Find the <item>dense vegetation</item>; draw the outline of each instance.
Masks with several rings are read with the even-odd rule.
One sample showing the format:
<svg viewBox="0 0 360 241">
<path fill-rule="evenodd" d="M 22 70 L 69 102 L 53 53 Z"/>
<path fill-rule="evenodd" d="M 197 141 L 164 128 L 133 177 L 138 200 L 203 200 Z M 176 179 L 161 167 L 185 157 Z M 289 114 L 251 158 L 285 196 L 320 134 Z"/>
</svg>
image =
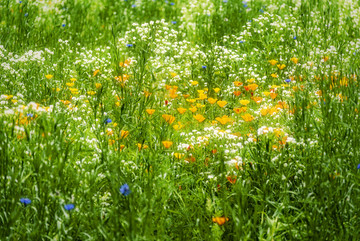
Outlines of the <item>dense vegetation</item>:
<svg viewBox="0 0 360 241">
<path fill-rule="evenodd" d="M 255 0 L 246 2 L 237 0 L 55 0 L 1 0 L 0 8 L 0 240 L 358 240 L 360 236 L 360 142 L 359 96 L 360 2 L 355 0 L 307 1 L 285 0 Z"/>
</svg>

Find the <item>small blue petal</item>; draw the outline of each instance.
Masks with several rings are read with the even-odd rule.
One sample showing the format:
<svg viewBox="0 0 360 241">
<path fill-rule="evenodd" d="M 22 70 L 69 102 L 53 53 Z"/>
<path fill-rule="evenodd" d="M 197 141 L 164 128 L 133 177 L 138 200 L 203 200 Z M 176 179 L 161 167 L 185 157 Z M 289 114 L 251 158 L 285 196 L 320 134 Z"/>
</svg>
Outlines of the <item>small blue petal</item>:
<svg viewBox="0 0 360 241">
<path fill-rule="evenodd" d="M 360 169 L 360 164 L 358 164 L 357 169 Z"/>
<path fill-rule="evenodd" d="M 285 79 L 285 82 L 289 83 L 290 81 L 291 83 L 291 79 Z"/>
<path fill-rule="evenodd" d="M 65 27 L 66 25 L 67 24 L 62 24 L 62 27 Z"/>
<path fill-rule="evenodd" d="M 205 69 L 208 67 L 203 65 L 202 68 Z"/>
<path fill-rule="evenodd" d="M 125 46 L 129 47 L 133 47 L 133 44 L 128 44 Z"/>
<path fill-rule="evenodd" d="M 131 192 L 130 188 L 129 188 L 128 184 L 125 184 L 121 186 L 120 189 L 120 193 L 125 196 L 128 196 Z"/>
<path fill-rule="evenodd" d="M 174 24 L 178 23 L 175 21 L 170 22 L 173 24 Z"/>
<path fill-rule="evenodd" d="M 298 38 L 295 36 L 292 38 L 295 40 Z"/>
<path fill-rule="evenodd" d="M 75 206 L 73 205 L 75 204 L 66 204 L 65 206 L 64 204 L 64 209 L 68 211 L 72 210 L 72 208 L 73 210 Z"/>
<path fill-rule="evenodd" d="M 21 198 L 20 200 L 21 204 L 22 202 L 25 206 L 31 204 L 32 201 L 30 199 L 26 198 Z"/>
</svg>

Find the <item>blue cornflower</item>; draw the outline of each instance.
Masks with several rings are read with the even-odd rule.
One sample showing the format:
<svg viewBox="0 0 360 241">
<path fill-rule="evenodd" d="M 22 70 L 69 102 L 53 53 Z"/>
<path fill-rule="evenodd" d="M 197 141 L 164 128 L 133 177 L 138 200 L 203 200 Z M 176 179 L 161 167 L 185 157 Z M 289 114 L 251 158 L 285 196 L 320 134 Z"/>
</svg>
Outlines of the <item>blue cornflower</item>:
<svg viewBox="0 0 360 241">
<path fill-rule="evenodd" d="M 204 65 L 203 64 L 202 68 L 205 69 L 208 67 Z"/>
<path fill-rule="evenodd" d="M 292 38 L 295 40 L 298 38 L 295 36 Z"/>
<path fill-rule="evenodd" d="M 105 119 L 104 123 L 107 124 L 111 123 L 113 121 L 109 118 L 108 118 L 106 119 Z"/>
<path fill-rule="evenodd" d="M 264 13 L 264 10 L 262 9 L 258 10 L 262 13 Z"/>
<path fill-rule="evenodd" d="M 65 27 L 66 25 L 67 24 L 62 24 L 62 27 Z"/>
<path fill-rule="evenodd" d="M 128 184 L 125 184 L 121 186 L 120 189 L 120 193 L 125 196 L 128 196 L 131 192 L 129 187 Z"/>
<path fill-rule="evenodd" d="M 28 15 L 28 13 L 25 13 L 24 16 L 27 17 Z"/>
<path fill-rule="evenodd" d="M 25 206 L 31 204 L 32 201 L 30 199 L 26 198 L 21 198 L 20 200 L 21 204 L 22 202 Z"/>
<path fill-rule="evenodd" d="M 171 21 L 172 24 L 176 24 L 178 22 L 174 21 Z"/>
<path fill-rule="evenodd" d="M 173 2 L 171 2 L 170 5 L 173 6 L 176 4 Z"/>
<path fill-rule="evenodd" d="M 126 44 L 127 47 L 133 47 L 133 44 Z"/>
<path fill-rule="evenodd" d="M 19 1 L 20 5 L 22 2 L 23 1 Z"/>
<path fill-rule="evenodd" d="M 132 8 L 135 8 L 137 6 L 134 4 L 133 3 Z"/>
<path fill-rule="evenodd" d="M 229 1 L 227 0 L 223 0 L 223 3 L 227 3 Z"/>
<path fill-rule="evenodd" d="M 64 204 L 64 209 L 68 211 L 72 210 L 73 208 L 74 210 L 75 205 L 73 204 L 66 204 L 65 206 Z"/>
<path fill-rule="evenodd" d="M 244 43 L 244 41 L 240 40 L 239 43 Z"/>
<path fill-rule="evenodd" d="M 357 169 L 360 169 L 360 164 L 358 164 Z"/>
<path fill-rule="evenodd" d="M 249 6 L 246 4 L 244 4 L 243 7 L 246 8 Z"/>
<path fill-rule="evenodd" d="M 285 79 L 285 82 L 289 83 L 291 80 L 292 79 Z"/>
<path fill-rule="evenodd" d="M 33 114 L 32 113 L 28 113 L 27 116 L 28 117 L 33 117 Z"/>
</svg>

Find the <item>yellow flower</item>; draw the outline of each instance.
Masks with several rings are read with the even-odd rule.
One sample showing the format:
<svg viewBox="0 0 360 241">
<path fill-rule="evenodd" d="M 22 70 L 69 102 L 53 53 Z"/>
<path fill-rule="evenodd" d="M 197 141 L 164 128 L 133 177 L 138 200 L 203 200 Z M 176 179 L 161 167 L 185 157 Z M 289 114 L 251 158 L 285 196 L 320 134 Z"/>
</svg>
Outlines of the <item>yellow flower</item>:
<svg viewBox="0 0 360 241">
<path fill-rule="evenodd" d="M 217 99 L 212 98 L 208 98 L 208 102 L 211 104 L 212 104 L 216 103 Z"/>
<path fill-rule="evenodd" d="M 275 73 L 274 73 L 270 75 L 272 76 L 270 77 L 276 78 L 279 76 Z"/>
<path fill-rule="evenodd" d="M 65 84 L 69 87 L 73 87 L 74 85 L 74 83 L 67 83 Z"/>
<path fill-rule="evenodd" d="M 146 112 L 150 115 L 152 115 L 155 111 L 155 109 L 146 109 Z"/>
<path fill-rule="evenodd" d="M 200 115 L 202 114 L 198 114 L 193 116 L 198 122 L 203 122 L 205 120 L 204 116 Z"/>
<path fill-rule="evenodd" d="M 74 82 L 76 81 L 76 78 L 70 78 L 71 81 Z"/>
<path fill-rule="evenodd" d="M 187 102 L 192 103 L 196 102 L 196 99 L 186 99 Z"/>
<path fill-rule="evenodd" d="M 248 100 L 240 100 L 240 102 L 239 100 L 240 104 L 245 105 L 245 106 L 251 102 Z"/>
<path fill-rule="evenodd" d="M 253 119 L 254 121 L 254 117 L 250 114 L 247 113 L 241 116 L 246 122 L 251 122 Z"/>
<path fill-rule="evenodd" d="M 171 124 L 175 121 L 175 117 L 171 115 L 165 114 L 163 114 L 162 117 L 167 123 Z"/>
<path fill-rule="evenodd" d="M 190 83 L 194 86 L 198 85 L 198 81 L 193 81 Z"/>
<path fill-rule="evenodd" d="M 5 95 L 5 99 L 8 100 L 9 100 L 14 96 L 12 95 Z"/>
<path fill-rule="evenodd" d="M 298 62 L 298 58 L 294 57 L 293 57 L 289 60 L 291 61 L 295 64 L 299 63 Z"/>
<path fill-rule="evenodd" d="M 197 109 L 194 105 L 193 107 L 189 108 L 190 111 L 194 113 L 198 110 Z"/>
<path fill-rule="evenodd" d="M 175 130 L 179 130 L 184 127 L 181 123 L 182 122 L 178 122 L 178 124 L 173 125 L 173 127 Z"/>
<path fill-rule="evenodd" d="M 144 90 L 143 93 L 146 98 L 150 96 L 152 93 L 148 91 Z"/>
<path fill-rule="evenodd" d="M 202 103 L 197 103 L 196 106 L 198 108 L 202 108 L 206 106 L 201 104 Z"/>
<path fill-rule="evenodd" d="M 222 89 L 219 88 L 213 88 L 214 92 L 217 93 Z"/>
<path fill-rule="evenodd" d="M 173 154 L 175 158 L 180 159 L 185 155 L 180 153 L 179 153 L 175 153 Z"/>
<path fill-rule="evenodd" d="M 54 78 L 53 77 L 53 75 L 52 75 L 49 74 L 44 76 L 48 79 Z"/>
<path fill-rule="evenodd" d="M 218 106 L 222 108 L 228 103 L 225 101 L 217 101 Z"/>
<path fill-rule="evenodd" d="M 173 143 L 174 142 L 168 141 L 162 141 L 163 146 L 167 149 L 170 148 Z"/>
<path fill-rule="evenodd" d="M 98 74 L 100 70 L 98 69 L 94 71 L 93 74 L 94 77 Z"/>
<path fill-rule="evenodd" d="M 184 114 L 187 110 L 187 109 L 180 107 L 178 109 L 177 107 L 177 111 L 181 114 Z"/>
<path fill-rule="evenodd" d="M 100 83 L 95 83 L 95 86 L 97 89 L 101 88 L 102 84 Z"/>
<path fill-rule="evenodd" d="M 274 65 L 278 63 L 279 62 L 273 59 L 268 61 L 270 62 L 269 63 L 272 65 Z"/>
<path fill-rule="evenodd" d="M 97 93 L 94 91 L 87 91 L 87 94 L 91 95 L 95 95 Z"/>
<path fill-rule="evenodd" d="M 177 73 L 171 72 L 170 74 L 172 78 L 176 77 L 177 75 Z"/>
<path fill-rule="evenodd" d="M 277 67 L 281 70 L 285 68 L 287 66 L 284 64 L 278 64 Z"/>
<path fill-rule="evenodd" d="M 255 81 L 255 79 L 253 78 L 246 80 L 247 82 L 251 83 Z"/>
</svg>

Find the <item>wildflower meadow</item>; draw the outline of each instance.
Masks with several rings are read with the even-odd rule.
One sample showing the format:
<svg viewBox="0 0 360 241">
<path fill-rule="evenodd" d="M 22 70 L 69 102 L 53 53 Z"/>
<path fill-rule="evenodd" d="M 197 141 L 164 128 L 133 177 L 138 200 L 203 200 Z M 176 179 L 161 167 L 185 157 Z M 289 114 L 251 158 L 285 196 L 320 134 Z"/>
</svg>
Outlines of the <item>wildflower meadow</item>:
<svg viewBox="0 0 360 241">
<path fill-rule="evenodd" d="M 360 240 L 360 51 L 360 0 L 51 0 L 0 0 L 0 240 L 343 240 Z"/>
</svg>

